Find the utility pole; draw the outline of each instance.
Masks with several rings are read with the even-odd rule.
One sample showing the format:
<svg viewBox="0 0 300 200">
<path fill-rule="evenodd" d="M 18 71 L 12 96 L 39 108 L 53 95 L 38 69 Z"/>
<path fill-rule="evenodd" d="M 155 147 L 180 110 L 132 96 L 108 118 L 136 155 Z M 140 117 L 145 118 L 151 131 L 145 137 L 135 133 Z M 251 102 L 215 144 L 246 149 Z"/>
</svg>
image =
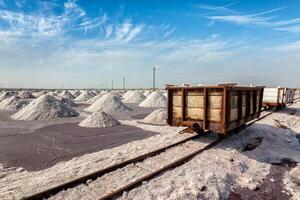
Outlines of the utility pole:
<svg viewBox="0 0 300 200">
<path fill-rule="evenodd" d="M 155 91 L 155 70 L 156 70 L 154 65 L 153 70 L 153 91 Z"/>
<path fill-rule="evenodd" d="M 123 77 L 123 90 L 125 90 L 125 77 Z"/>
<path fill-rule="evenodd" d="M 106 80 L 106 91 L 108 88 L 108 82 Z"/>
<path fill-rule="evenodd" d="M 114 83 L 112 79 L 111 83 L 111 87 L 113 91 L 114 85 Z"/>
</svg>

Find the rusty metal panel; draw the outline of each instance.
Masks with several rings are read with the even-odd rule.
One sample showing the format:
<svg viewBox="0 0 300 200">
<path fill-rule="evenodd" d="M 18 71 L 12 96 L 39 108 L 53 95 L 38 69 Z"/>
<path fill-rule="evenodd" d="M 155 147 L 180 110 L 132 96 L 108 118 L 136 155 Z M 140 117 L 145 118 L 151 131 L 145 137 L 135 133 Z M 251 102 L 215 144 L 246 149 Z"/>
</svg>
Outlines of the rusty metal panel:
<svg viewBox="0 0 300 200">
<path fill-rule="evenodd" d="M 220 109 L 211 109 L 213 108 L 207 110 L 208 116 L 207 114 L 208 121 L 221 122 L 222 118 L 222 110 Z"/>
<path fill-rule="evenodd" d="M 186 108 L 186 118 L 192 120 L 203 120 L 204 118 L 204 111 L 203 113 L 204 109 L 202 108 Z"/>
<path fill-rule="evenodd" d="M 195 95 L 191 96 L 189 93 L 186 97 L 187 107 L 190 108 L 203 108 L 203 100 L 204 96 L 203 95 L 199 96 L 201 95 L 197 96 Z"/>
</svg>

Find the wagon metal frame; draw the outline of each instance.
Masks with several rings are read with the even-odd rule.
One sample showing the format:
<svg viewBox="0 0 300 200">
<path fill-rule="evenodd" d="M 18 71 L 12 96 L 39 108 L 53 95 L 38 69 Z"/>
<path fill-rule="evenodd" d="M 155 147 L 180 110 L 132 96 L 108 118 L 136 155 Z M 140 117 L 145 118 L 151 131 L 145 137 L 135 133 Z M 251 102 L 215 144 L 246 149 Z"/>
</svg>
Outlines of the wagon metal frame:
<svg viewBox="0 0 300 200">
<path fill-rule="evenodd" d="M 225 135 L 231 131 L 246 124 L 247 122 L 259 117 L 261 110 L 262 106 L 262 102 L 263 92 L 264 87 L 250 87 L 238 86 L 235 84 L 218 84 L 220 85 L 208 86 L 203 86 L 181 87 L 170 85 L 165 85 L 168 92 L 168 110 L 167 123 L 172 126 L 188 126 L 190 127 L 196 124 L 200 126 L 202 130 L 210 130 L 215 132 L 219 134 Z M 203 115 L 202 120 L 187 117 L 187 94 L 191 92 L 202 94 L 203 98 Z M 212 109 L 212 104 L 209 100 L 214 93 L 215 92 L 222 93 L 222 101 L 220 109 L 221 113 L 220 120 L 210 120 L 210 117 Z M 174 109 L 173 100 L 174 94 L 180 92 L 181 94 L 181 118 L 174 117 Z M 230 120 L 231 118 L 232 100 L 236 100 L 236 98 L 233 99 L 232 96 L 237 96 L 237 107 L 238 111 L 236 120 Z M 252 106 L 251 108 L 250 101 L 252 101 Z"/>
</svg>

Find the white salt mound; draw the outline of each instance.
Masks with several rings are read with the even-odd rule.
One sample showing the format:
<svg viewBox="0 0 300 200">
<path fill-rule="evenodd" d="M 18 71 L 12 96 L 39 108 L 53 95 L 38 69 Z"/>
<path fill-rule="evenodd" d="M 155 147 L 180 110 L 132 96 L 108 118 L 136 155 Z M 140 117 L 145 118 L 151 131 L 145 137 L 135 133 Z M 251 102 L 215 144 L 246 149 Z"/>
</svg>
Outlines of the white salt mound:
<svg viewBox="0 0 300 200">
<path fill-rule="evenodd" d="M 144 94 L 147 98 L 152 92 L 150 90 L 146 90 L 148 91 L 144 92 Z"/>
<path fill-rule="evenodd" d="M 142 92 L 138 91 L 134 91 L 132 92 L 128 95 L 127 96 L 123 101 L 125 103 L 140 103 L 146 99 L 146 97 Z"/>
<path fill-rule="evenodd" d="M 128 91 L 124 94 L 122 96 L 123 99 L 127 98 L 127 96 L 131 94 L 133 91 L 129 91 L 131 90 Z"/>
<path fill-rule="evenodd" d="M 0 93 L 0 102 L 5 99 L 12 96 L 13 94 L 14 93 L 7 91 L 3 91 L 5 92 Z"/>
<path fill-rule="evenodd" d="M 96 128 L 97 127 L 110 127 L 118 125 L 120 125 L 120 122 L 112 117 L 112 116 L 102 111 L 100 111 L 95 113 L 94 113 L 90 115 L 79 124 L 79 126 L 84 127 Z"/>
<path fill-rule="evenodd" d="M 70 107 L 75 107 L 79 105 L 77 104 L 71 99 L 63 97 L 56 97 L 57 99 L 66 105 Z"/>
<path fill-rule="evenodd" d="M 167 113 L 164 109 L 158 109 L 154 111 L 147 116 L 142 120 L 140 121 L 144 123 L 153 124 L 166 125 Z"/>
<path fill-rule="evenodd" d="M 89 91 L 83 91 L 79 96 L 75 98 L 75 101 L 79 101 L 83 102 L 88 100 L 94 97 L 95 95 L 93 92 Z"/>
<path fill-rule="evenodd" d="M 116 91 L 111 91 L 110 94 L 111 94 L 117 98 L 121 100 L 122 99 L 122 95 L 120 95 L 120 93 Z"/>
<path fill-rule="evenodd" d="M 0 110 L 4 110 L 13 111 L 18 110 L 24 107 L 28 104 L 29 104 L 29 102 L 24 100 L 19 97 L 15 96 L 14 96 L 7 98 L 0 102 Z"/>
<path fill-rule="evenodd" d="M 155 91 L 151 93 L 143 102 L 139 104 L 139 106 L 144 107 L 166 107 L 167 103 L 167 99 L 162 93 L 158 91 Z"/>
<path fill-rule="evenodd" d="M 106 94 L 105 92 L 101 92 L 101 93 L 90 99 L 85 102 L 87 104 L 93 104 L 94 103 Z"/>
<path fill-rule="evenodd" d="M 23 99 L 30 99 L 35 97 L 31 94 L 31 92 L 27 90 L 25 90 L 18 92 L 18 95 L 17 96 Z"/>
<path fill-rule="evenodd" d="M 63 103 L 58 100 L 54 97 L 48 95 L 44 95 L 34 100 L 25 107 L 11 117 L 12 119 L 17 120 L 23 120 L 27 121 L 36 120 L 48 120 L 60 118 L 66 118 L 75 117 L 79 115 L 79 113 Z"/>
<path fill-rule="evenodd" d="M 32 95 L 37 98 L 41 96 L 46 94 L 46 92 L 44 91 L 41 91 L 37 92 L 33 92 Z"/>
<path fill-rule="evenodd" d="M 132 110 L 129 108 L 124 104 L 116 97 L 109 93 L 102 97 L 90 106 L 84 110 L 91 112 L 97 112 L 101 110 L 105 112 L 110 113 L 115 111 L 120 112 L 126 112 Z"/>
<path fill-rule="evenodd" d="M 70 91 L 71 93 L 74 97 L 78 97 L 81 93 L 80 91 L 76 90 L 74 91 Z"/>
<path fill-rule="evenodd" d="M 70 99 L 74 99 L 75 98 L 69 91 L 65 90 L 63 91 L 59 94 L 57 95 L 60 97 Z"/>
</svg>

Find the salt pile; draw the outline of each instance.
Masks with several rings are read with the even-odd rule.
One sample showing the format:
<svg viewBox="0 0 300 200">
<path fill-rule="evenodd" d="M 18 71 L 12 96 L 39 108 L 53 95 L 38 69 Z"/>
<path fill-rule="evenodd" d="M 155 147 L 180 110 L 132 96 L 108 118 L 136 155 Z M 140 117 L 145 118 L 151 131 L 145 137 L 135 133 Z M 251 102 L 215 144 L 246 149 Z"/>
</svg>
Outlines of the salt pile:
<svg viewBox="0 0 300 200">
<path fill-rule="evenodd" d="M 120 93 L 116 91 L 112 91 L 109 93 L 121 100 L 122 96 L 121 94 L 120 96 Z"/>
<path fill-rule="evenodd" d="M 88 100 L 94 97 L 95 95 L 93 92 L 89 91 L 83 91 L 79 96 L 75 98 L 75 101 L 79 101 L 83 102 Z"/>
<path fill-rule="evenodd" d="M 94 113 L 90 115 L 79 124 L 79 126 L 84 127 L 96 128 L 99 127 L 110 127 L 118 125 L 120 125 L 120 122 L 112 117 L 112 116 L 104 112 L 100 111 L 95 113 Z"/>
<path fill-rule="evenodd" d="M 57 95 L 60 97 L 66 98 L 69 99 L 74 99 L 75 98 L 69 91 L 65 90 L 63 91 L 59 94 Z"/>
<path fill-rule="evenodd" d="M 166 107 L 167 103 L 167 99 L 162 93 L 158 91 L 156 91 L 152 92 L 140 105 L 139 103 L 139 106 L 144 107 Z"/>
<path fill-rule="evenodd" d="M 124 93 L 122 97 L 123 99 L 127 98 L 127 96 L 131 94 L 133 91 L 129 91 L 131 90 L 127 91 L 125 94 Z"/>
<path fill-rule="evenodd" d="M 76 90 L 74 91 L 70 91 L 71 93 L 74 97 L 78 97 L 81 93 L 80 91 Z"/>
<path fill-rule="evenodd" d="M 66 105 L 70 107 L 75 107 L 79 105 L 77 104 L 71 99 L 63 97 L 56 97 L 57 99 Z"/>
<path fill-rule="evenodd" d="M 0 93 L 0 102 L 5 99 L 12 96 L 13 94 L 14 93 L 7 91 L 3 91 L 5 92 Z"/>
<path fill-rule="evenodd" d="M 56 97 L 57 95 L 57 93 L 55 92 L 51 92 L 53 91 L 49 92 L 46 94 L 52 96 Z"/>
<path fill-rule="evenodd" d="M 121 112 L 126 112 L 132 110 L 129 108 L 124 104 L 116 97 L 109 93 L 105 95 L 90 106 L 84 110 L 91 112 L 97 112 L 101 110 L 105 112 L 110 113 L 114 111 Z"/>
<path fill-rule="evenodd" d="M 87 104 L 93 104 L 94 103 L 106 94 L 106 92 L 101 92 L 101 93 L 90 99 L 85 102 Z"/>
<path fill-rule="evenodd" d="M 0 102 L 0 110 L 4 110 L 13 111 L 18 110 L 26 106 L 29 102 L 24 100 L 19 97 L 15 96 L 14 96 L 7 98 Z"/>
<path fill-rule="evenodd" d="M 123 101 L 125 103 L 140 103 L 146 99 L 146 97 L 142 92 L 138 91 L 134 91 L 132 92 L 128 95 L 127 96 Z"/>
<path fill-rule="evenodd" d="M 141 122 L 151 124 L 166 125 L 167 114 L 165 110 L 163 109 L 158 109 L 154 111 L 147 116 L 142 120 L 141 121 Z"/>
<path fill-rule="evenodd" d="M 27 121 L 34 120 L 48 120 L 60 118 L 66 118 L 75 117 L 79 115 L 79 113 L 61 102 L 54 97 L 47 95 L 43 95 L 30 103 L 25 107 L 21 110 L 12 116 L 11 118 L 15 120 L 23 120 Z"/>
<path fill-rule="evenodd" d="M 20 91 L 17 96 L 23 99 L 30 99 L 35 97 L 31 94 L 31 92 L 27 90 L 22 90 L 24 91 Z"/>
<path fill-rule="evenodd" d="M 37 92 L 33 92 L 32 95 L 37 98 L 41 96 L 46 94 L 46 92 L 44 91 L 41 91 Z"/>
<path fill-rule="evenodd" d="M 148 91 L 144 92 L 144 94 L 147 98 L 152 92 L 150 90 L 146 90 Z"/>
</svg>

